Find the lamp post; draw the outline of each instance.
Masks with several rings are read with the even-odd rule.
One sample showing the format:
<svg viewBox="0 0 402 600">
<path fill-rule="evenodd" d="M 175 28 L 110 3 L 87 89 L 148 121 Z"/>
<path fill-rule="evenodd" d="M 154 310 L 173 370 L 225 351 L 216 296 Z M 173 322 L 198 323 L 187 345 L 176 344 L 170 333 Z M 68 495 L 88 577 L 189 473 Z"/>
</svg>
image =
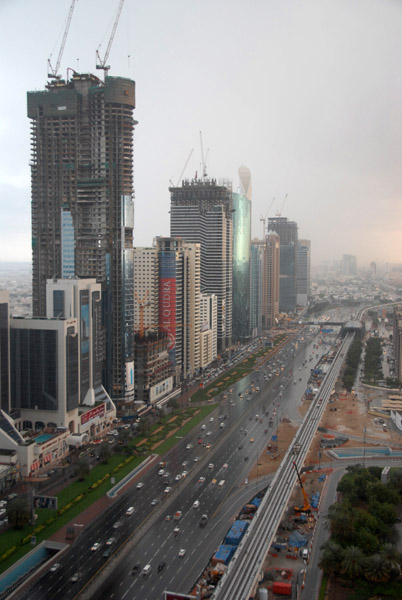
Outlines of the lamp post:
<svg viewBox="0 0 402 600">
<path fill-rule="evenodd" d="M 77 546 L 77 572 L 78 580 L 80 577 L 80 562 L 79 558 L 80 556 L 80 547 L 78 543 Z M 85 526 L 84 524 L 79 524 L 75 523 L 73 524 L 74 528 L 74 536 L 75 534 L 75 528 L 81 528 L 80 530 L 80 534 Z M 78 541 L 79 535 L 77 535 L 77 543 Z"/>
</svg>

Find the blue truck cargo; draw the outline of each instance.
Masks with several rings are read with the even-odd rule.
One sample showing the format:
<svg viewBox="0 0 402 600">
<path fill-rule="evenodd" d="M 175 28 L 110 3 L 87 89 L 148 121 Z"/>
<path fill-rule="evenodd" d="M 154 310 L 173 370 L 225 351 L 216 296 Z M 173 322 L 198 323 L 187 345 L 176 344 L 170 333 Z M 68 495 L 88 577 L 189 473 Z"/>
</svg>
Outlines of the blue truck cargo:
<svg viewBox="0 0 402 600">
<path fill-rule="evenodd" d="M 216 552 L 215 551 L 214 559 L 216 562 L 220 562 L 226 565 L 229 563 L 237 547 L 229 545 L 223 544 L 218 547 L 218 548 Z"/>
<path fill-rule="evenodd" d="M 231 528 L 227 534 L 225 538 L 225 543 L 233 546 L 237 546 L 240 542 L 247 528 L 249 523 L 246 521 L 240 520 L 236 520 L 233 524 Z"/>
<path fill-rule="evenodd" d="M 252 504 L 258 508 L 259 507 L 261 502 L 261 498 L 256 497 L 249 503 Z"/>
</svg>

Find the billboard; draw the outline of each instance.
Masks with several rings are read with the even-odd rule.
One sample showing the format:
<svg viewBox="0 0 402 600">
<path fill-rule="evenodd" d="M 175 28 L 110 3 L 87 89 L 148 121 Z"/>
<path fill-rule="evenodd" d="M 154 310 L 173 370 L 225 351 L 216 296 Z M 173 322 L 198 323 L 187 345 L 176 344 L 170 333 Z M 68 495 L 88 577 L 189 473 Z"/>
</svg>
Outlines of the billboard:
<svg viewBox="0 0 402 600">
<path fill-rule="evenodd" d="M 129 361 L 131 362 L 126 362 L 125 367 L 125 375 L 126 387 L 126 391 L 132 391 L 134 388 L 134 361 Z"/>
<path fill-rule="evenodd" d="M 102 404 L 98 406 L 91 409 L 85 413 L 81 415 L 81 426 L 86 424 L 95 419 L 103 417 L 105 413 L 105 405 L 103 402 Z"/>
<path fill-rule="evenodd" d="M 176 321 L 176 264 L 174 251 L 161 251 L 159 255 L 159 326 L 166 330 L 168 334 L 169 340 L 168 348 L 170 361 L 175 364 Z"/>
<path fill-rule="evenodd" d="M 163 397 L 168 393 L 173 390 L 173 378 L 174 377 L 170 376 L 163 381 L 159 382 L 150 388 L 150 402 L 153 403 Z"/>
<path fill-rule="evenodd" d="M 33 497 L 33 502 L 34 508 L 44 508 L 48 509 L 57 510 L 58 506 L 58 498 L 56 497 L 40 496 L 39 495 Z"/>
</svg>

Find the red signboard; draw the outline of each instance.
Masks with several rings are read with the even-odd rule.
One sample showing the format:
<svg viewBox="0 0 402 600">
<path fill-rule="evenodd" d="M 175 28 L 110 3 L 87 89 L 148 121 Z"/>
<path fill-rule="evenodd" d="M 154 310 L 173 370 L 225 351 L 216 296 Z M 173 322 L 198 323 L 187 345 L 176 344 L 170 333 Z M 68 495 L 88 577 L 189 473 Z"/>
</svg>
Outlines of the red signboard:
<svg viewBox="0 0 402 600">
<path fill-rule="evenodd" d="M 82 415 L 81 416 L 81 425 L 83 425 L 96 418 L 99 418 L 104 416 L 105 412 L 105 405 L 104 403 L 88 411 Z"/>
<path fill-rule="evenodd" d="M 174 349 L 175 345 L 176 319 L 176 279 L 172 277 L 169 278 L 165 277 L 159 279 L 159 324 L 168 332 L 169 338 L 169 343 L 168 350 L 170 351 Z"/>
</svg>

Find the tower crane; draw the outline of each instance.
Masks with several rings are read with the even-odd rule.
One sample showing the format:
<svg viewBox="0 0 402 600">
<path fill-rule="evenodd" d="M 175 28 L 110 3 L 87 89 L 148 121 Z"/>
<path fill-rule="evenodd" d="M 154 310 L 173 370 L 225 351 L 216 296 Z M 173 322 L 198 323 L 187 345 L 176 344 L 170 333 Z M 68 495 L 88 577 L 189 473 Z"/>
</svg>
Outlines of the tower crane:
<svg viewBox="0 0 402 600">
<path fill-rule="evenodd" d="M 145 307 L 151 305 L 150 301 L 146 302 L 147 297 L 149 292 L 147 289 L 145 295 L 142 299 L 138 297 L 136 293 L 134 293 L 135 298 L 137 301 L 139 305 L 140 315 L 140 329 L 139 331 L 140 335 L 140 339 L 143 339 L 144 335 L 144 309 Z"/>
<path fill-rule="evenodd" d="M 115 19 L 112 31 L 109 40 L 108 44 L 103 60 L 101 58 L 99 52 L 100 44 L 96 51 L 96 55 L 97 59 L 96 69 L 100 69 L 104 70 L 106 76 L 111 66 L 106 64 L 108 59 L 111 48 L 117 27 L 120 17 L 124 1 L 125 0 L 120 0 Z"/>
<path fill-rule="evenodd" d="M 202 169 L 202 179 L 204 180 L 207 176 L 207 171 L 206 162 L 209 151 L 209 149 L 208 148 L 204 157 L 203 144 L 202 133 L 200 130 L 200 143 L 201 149 Z"/>
<path fill-rule="evenodd" d="M 276 216 L 281 217 L 283 209 L 287 200 L 288 195 L 286 192 L 286 194 L 281 207 L 280 210 L 276 211 Z"/>
<path fill-rule="evenodd" d="M 190 152 L 183 168 L 178 179 L 175 187 L 178 187 L 189 162 L 194 150 L 194 148 L 192 148 Z"/>
<path fill-rule="evenodd" d="M 60 79 L 61 77 L 58 72 L 60 66 L 61 60 L 64 50 L 69 29 L 71 22 L 76 0 L 72 0 L 67 19 L 66 25 L 63 36 L 61 45 L 57 59 L 56 65 L 53 69 L 51 62 L 51 56 L 49 57 L 48 62 L 48 77 L 54 79 Z"/>
<path fill-rule="evenodd" d="M 265 216 L 262 216 L 261 214 L 260 221 L 261 222 L 263 222 L 263 234 L 262 239 L 264 239 L 265 232 L 266 226 L 266 220 L 270 210 L 272 206 L 274 201 L 275 201 L 275 197 L 274 196 L 266 212 Z"/>
<path fill-rule="evenodd" d="M 300 475 L 297 467 L 296 462 L 293 462 L 293 465 L 296 471 L 299 482 L 302 492 L 304 500 L 304 505 L 301 507 L 294 507 L 294 511 L 297 513 L 306 512 L 304 513 L 309 513 L 311 512 L 311 508 L 307 494 L 302 483 Z"/>
</svg>

